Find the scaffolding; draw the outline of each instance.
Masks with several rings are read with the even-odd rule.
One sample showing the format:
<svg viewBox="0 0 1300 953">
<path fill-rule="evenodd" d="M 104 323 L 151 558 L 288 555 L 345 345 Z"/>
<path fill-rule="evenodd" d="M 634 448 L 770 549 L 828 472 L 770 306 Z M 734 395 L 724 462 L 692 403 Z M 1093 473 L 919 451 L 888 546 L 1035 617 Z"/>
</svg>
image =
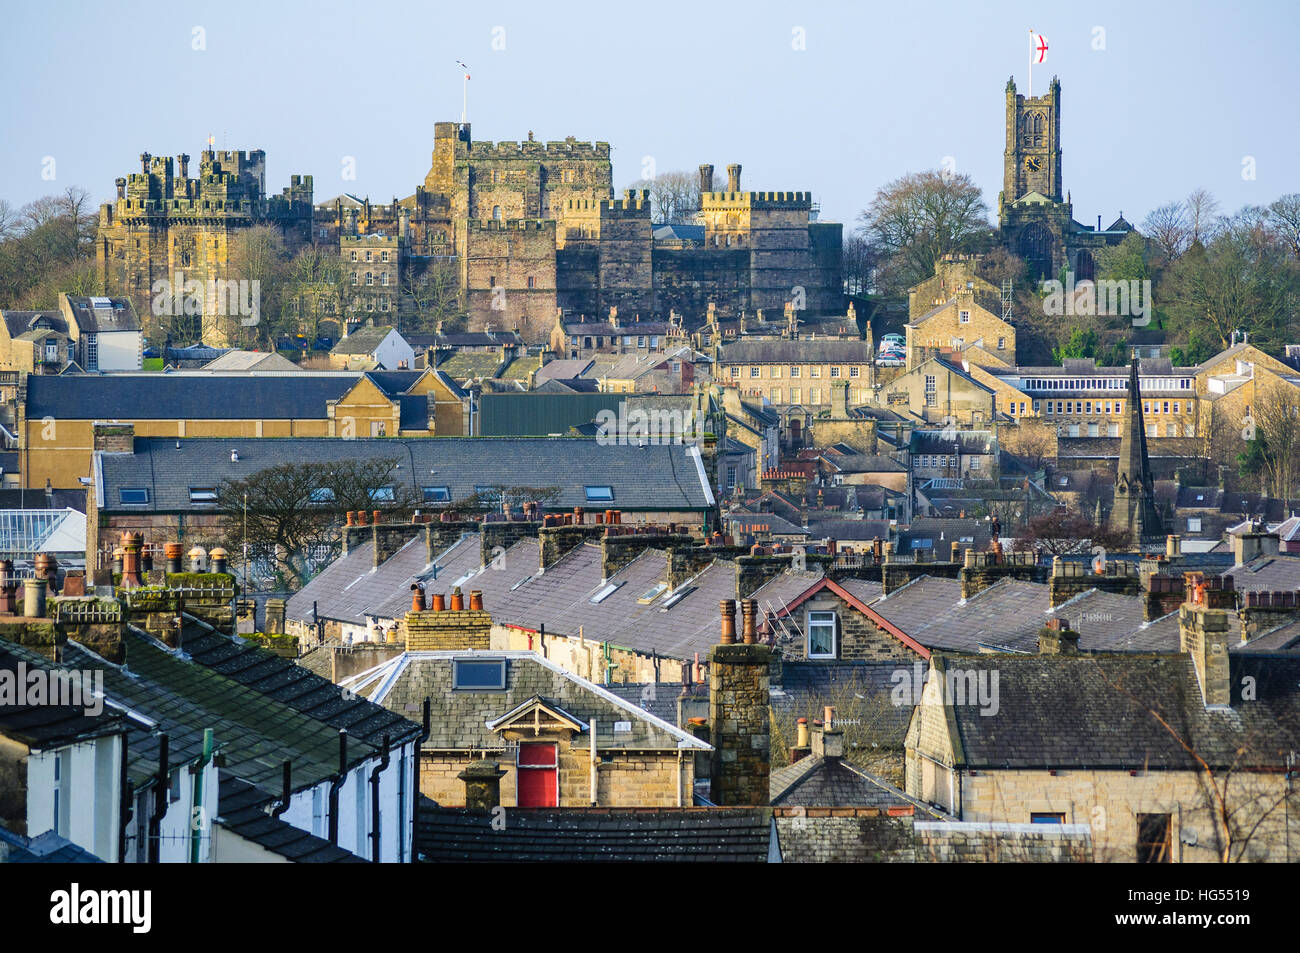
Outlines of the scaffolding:
<svg viewBox="0 0 1300 953">
<path fill-rule="evenodd" d="M 1012 307 L 1014 286 L 1012 279 L 1003 279 L 1001 290 L 1002 321 L 1010 323 L 1012 319 Z"/>
</svg>

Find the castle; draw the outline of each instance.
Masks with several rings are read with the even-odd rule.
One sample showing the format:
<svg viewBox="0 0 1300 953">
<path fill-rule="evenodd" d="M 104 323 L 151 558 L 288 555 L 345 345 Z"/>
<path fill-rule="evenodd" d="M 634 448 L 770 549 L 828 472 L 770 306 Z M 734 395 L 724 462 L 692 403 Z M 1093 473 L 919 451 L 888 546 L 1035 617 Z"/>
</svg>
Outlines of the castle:
<svg viewBox="0 0 1300 953">
<path fill-rule="evenodd" d="M 291 254 L 312 240 L 312 176 L 294 175 L 280 196 L 266 196 L 264 151 L 207 151 L 201 154 L 198 179 L 188 177 L 190 155 L 178 155 L 179 175 L 172 158 L 141 154 L 141 171 L 116 180 L 117 201 L 101 205 L 97 238 L 97 265 L 107 287 L 130 298 L 141 316 L 152 314 L 156 282 L 182 280 L 206 287 L 210 281 L 244 277 L 231 272 L 231 239 L 239 230 L 264 223 L 279 229 Z M 203 341 L 213 344 L 229 344 L 238 320 L 207 313 L 203 315 Z"/>
<path fill-rule="evenodd" d="M 1060 81 L 1054 76 L 1045 95 L 1031 98 L 1018 94 L 1013 77 L 1006 85 L 1006 146 L 1004 154 L 1004 184 L 998 200 L 999 231 L 1003 244 L 1027 263 L 1033 279 L 1055 278 L 1063 268 L 1072 271 L 1077 282 L 1095 278 L 1095 250 L 1119 243 L 1134 228 L 1121 216 L 1107 228 L 1086 226 L 1074 221 L 1070 193 L 1062 193 L 1062 151 L 1060 141 Z"/>
<path fill-rule="evenodd" d="M 187 180 L 185 155 L 176 180 L 171 160 L 142 156 L 143 172 L 118 181 L 119 201 L 100 210 L 100 265 L 107 282 L 147 310 L 151 282 L 181 269 L 192 278 L 224 277 L 230 264 L 228 246 L 232 230 L 263 222 L 281 228 L 291 251 L 309 241 L 338 250 L 356 285 L 377 285 L 364 297 L 366 310 L 401 312 L 398 278 L 422 275 L 435 266 L 453 267 L 469 311 L 471 330 L 517 328 L 528 343 L 545 342 L 558 314 L 604 321 L 615 308 L 629 320 L 663 318 L 675 311 L 694 326 L 703 322 L 711 304 L 722 317 L 793 305 L 811 315 L 842 310 L 841 224 L 816 221 L 815 206 L 807 192 L 742 192 L 739 165 L 729 166 L 726 190 L 713 190 L 713 166 L 700 166 L 702 209 L 693 225 L 660 226 L 652 221 L 649 192 L 630 190 L 614 197 L 609 143 L 576 141 L 474 142 L 467 123 L 436 123 L 430 171 L 412 196 L 383 205 L 345 195 L 312 207 L 311 176 L 295 177 L 282 198 L 264 199 L 264 153 L 205 153 L 199 180 Z M 361 236 L 383 236 L 387 268 L 372 270 L 356 254 Z M 215 323 L 204 320 L 205 341 L 217 335 Z"/>
</svg>

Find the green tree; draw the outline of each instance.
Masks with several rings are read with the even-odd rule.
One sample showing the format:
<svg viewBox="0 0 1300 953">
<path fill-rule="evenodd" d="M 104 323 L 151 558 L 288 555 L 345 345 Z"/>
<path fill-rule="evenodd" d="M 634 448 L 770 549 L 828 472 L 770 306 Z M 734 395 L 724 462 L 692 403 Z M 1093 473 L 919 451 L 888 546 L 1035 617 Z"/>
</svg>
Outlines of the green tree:
<svg viewBox="0 0 1300 953">
<path fill-rule="evenodd" d="M 1097 357 L 1098 343 L 1098 336 L 1096 331 L 1091 328 L 1085 329 L 1077 326 L 1072 328 L 1066 341 L 1059 346 L 1053 349 L 1053 360 L 1060 365 L 1065 359 L 1092 358 Z"/>
</svg>

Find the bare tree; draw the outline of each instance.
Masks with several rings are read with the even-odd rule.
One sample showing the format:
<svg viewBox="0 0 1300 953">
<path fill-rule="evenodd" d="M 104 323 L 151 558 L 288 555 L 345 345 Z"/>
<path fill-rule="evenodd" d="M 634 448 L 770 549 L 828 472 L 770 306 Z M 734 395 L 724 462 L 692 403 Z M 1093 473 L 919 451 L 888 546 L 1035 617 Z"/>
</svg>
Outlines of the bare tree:
<svg viewBox="0 0 1300 953">
<path fill-rule="evenodd" d="M 886 281 L 894 290 L 901 291 L 933 275 L 938 261 L 949 253 L 975 250 L 989 234 L 988 210 L 979 187 L 969 175 L 951 175 L 937 170 L 904 175 L 878 190 L 871 204 L 859 217 L 871 240 L 889 258 Z"/>
<path fill-rule="evenodd" d="M 1275 497 L 1284 500 L 1291 500 L 1297 489 L 1300 475 L 1300 388 L 1281 380 L 1274 380 L 1260 387 L 1249 413 L 1255 435 L 1253 453 L 1248 453 L 1248 458 L 1257 460 L 1264 478 L 1265 490 Z"/>
<path fill-rule="evenodd" d="M 1189 218 L 1187 206 L 1181 202 L 1171 202 L 1160 206 L 1149 213 L 1142 223 L 1141 233 L 1155 245 L 1167 262 L 1176 261 L 1188 247 L 1192 239 L 1193 229 Z"/>
<path fill-rule="evenodd" d="M 694 221 L 695 214 L 703 207 L 698 173 L 676 170 L 662 173 L 651 179 L 643 179 L 632 184 L 629 188 L 649 190 L 652 206 L 652 219 L 655 223 L 672 224 L 688 224 Z M 715 171 L 711 184 L 711 190 L 720 190 L 721 180 Z"/>
<path fill-rule="evenodd" d="M 1269 205 L 1266 213 L 1268 221 L 1277 231 L 1290 250 L 1292 255 L 1296 260 L 1300 260 L 1300 193 L 1290 193 L 1279 198 Z"/>
<path fill-rule="evenodd" d="M 1220 204 L 1212 193 L 1203 188 L 1197 188 L 1186 198 L 1185 207 L 1190 231 L 1189 242 L 1204 244 L 1213 238 L 1217 231 Z"/>
</svg>

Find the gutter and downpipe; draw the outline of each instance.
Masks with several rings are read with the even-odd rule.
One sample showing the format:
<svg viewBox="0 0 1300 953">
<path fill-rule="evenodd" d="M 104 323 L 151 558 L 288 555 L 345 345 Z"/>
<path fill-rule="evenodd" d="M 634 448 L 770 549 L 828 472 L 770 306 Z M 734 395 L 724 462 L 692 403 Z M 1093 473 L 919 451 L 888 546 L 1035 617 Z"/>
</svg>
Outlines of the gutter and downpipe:
<svg viewBox="0 0 1300 953">
<path fill-rule="evenodd" d="M 162 821 L 167 812 L 170 789 L 169 774 L 169 738 L 165 732 L 159 736 L 158 770 L 155 778 L 154 807 L 148 820 L 147 831 L 147 858 L 150 863 L 160 863 L 161 829 Z"/>
<path fill-rule="evenodd" d="M 126 863 L 127 829 L 134 815 L 134 785 L 128 775 L 128 736 L 124 731 L 121 737 L 119 825 L 118 840 L 118 863 Z"/>
<path fill-rule="evenodd" d="M 346 780 L 348 772 L 347 761 L 348 734 L 346 728 L 340 728 L 339 733 L 339 771 L 330 783 L 328 808 L 329 814 L 329 822 L 328 839 L 332 845 L 338 846 L 339 832 L 339 797 L 341 789 Z"/>
<path fill-rule="evenodd" d="M 282 795 L 279 804 L 271 811 L 270 815 L 274 820 L 279 818 L 289 809 L 291 798 L 291 761 L 287 759 L 283 761 L 282 772 Z"/>
<path fill-rule="evenodd" d="M 412 838 L 409 862 L 417 861 L 415 841 L 415 835 L 418 825 L 419 783 L 421 751 L 423 745 L 431 735 L 431 699 L 427 696 L 423 702 L 422 721 L 422 730 L 415 742 L 413 749 L 413 777 L 409 796 L 411 805 L 411 834 Z"/>
<path fill-rule="evenodd" d="M 194 781 L 193 809 L 191 813 L 191 830 L 190 863 L 200 863 L 202 831 L 210 828 L 208 818 L 204 812 L 203 801 L 203 785 L 205 781 L 207 767 L 211 763 L 214 747 L 213 729 L 207 727 L 203 734 L 202 756 L 199 762 L 192 770 Z M 200 823 L 196 826 L 193 822 L 196 817 Z"/>
<path fill-rule="evenodd" d="M 372 830 L 369 836 L 372 841 L 372 861 L 376 863 L 381 862 L 381 827 L 380 823 L 381 815 L 380 780 L 382 772 L 388 768 L 390 760 L 390 737 L 386 734 L 382 737 L 381 757 L 380 762 L 371 773 L 369 781 L 371 788 L 372 812 Z"/>
</svg>

